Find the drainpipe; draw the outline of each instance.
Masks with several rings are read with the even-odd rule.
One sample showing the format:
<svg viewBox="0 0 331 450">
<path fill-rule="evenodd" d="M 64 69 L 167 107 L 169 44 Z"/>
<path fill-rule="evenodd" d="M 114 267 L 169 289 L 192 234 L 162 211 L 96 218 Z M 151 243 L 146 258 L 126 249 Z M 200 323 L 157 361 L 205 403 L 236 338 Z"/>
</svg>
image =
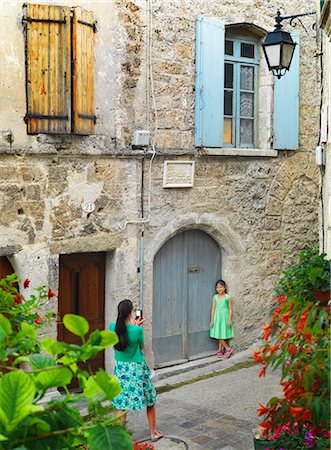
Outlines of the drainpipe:
<svg viewBox="0 0 331 450">
<path fill-rule="evenodd" d="M 140 243 L 140 291 L 139 304 L 139 308 L 143 310 L 144 312 L 144 225 L 141 226 Z"/>
<path fill-rule="evenodd" d="M 139 301 L 139 308 L 144 311 L 143 307 L 144 301 L 144 225 L 142 222 L 140 230 L 140 269 L 139 267 L 140 273 L 140 280 Z M 145 154 L 142 159 L 141 166 L 141 219 L 144 220 L 144 164 Z"/>
</svg>

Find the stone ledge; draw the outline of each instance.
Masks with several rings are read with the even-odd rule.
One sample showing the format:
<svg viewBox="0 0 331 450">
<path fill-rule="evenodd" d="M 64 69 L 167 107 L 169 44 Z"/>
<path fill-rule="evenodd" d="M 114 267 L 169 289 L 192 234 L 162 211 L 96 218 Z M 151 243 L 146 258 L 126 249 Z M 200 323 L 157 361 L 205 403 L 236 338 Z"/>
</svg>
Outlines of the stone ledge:
<svg viewBox="0 0 331 450">
<path fill-rule="evenodd" d="M 233 156 L 256 157 L 278 157 L 278 150 L 266 149 L 244 148 L 206 148 L 203 150 L 203 154 L 213 156 Z"/>
</svg>

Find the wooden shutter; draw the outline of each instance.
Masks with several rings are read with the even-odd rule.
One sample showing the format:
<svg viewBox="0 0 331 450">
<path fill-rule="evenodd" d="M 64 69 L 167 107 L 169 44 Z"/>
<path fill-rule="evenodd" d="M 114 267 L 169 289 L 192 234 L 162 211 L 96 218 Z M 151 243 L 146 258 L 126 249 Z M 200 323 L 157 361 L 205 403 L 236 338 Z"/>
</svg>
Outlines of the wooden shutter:
<svg viewBox="0 0 331 450">
<path fill-rule="evenodd" d="M 274 128 L 273 149 L 297 150 L 299 146 L 299 82 L 300 60 L 300 33 L 296 31 L 291 33 L 293 41 L 297 43 L 294 53 L 289 71 L 279 79 L 275 77 L 274 94 Z"/>
<path fill-rule="evenodd" d="M 195 110 L 195 146 L 220 147 L 223 143 L 224 82 L 224 24 L 218 20 L 211 18 L 201 17 L 197 19 L 196 38 L 196 99 Z"/>
<path fill-rule="evenodd" d="M 92 14 L 78 7 L 73 9 L 72 50 L 73 48 L 73 99 L 72 103 L 73 111 L 73 132 L 79 134 L 85 135 L 94 133 L 95 120 L 94 105 L 94 42 L 95 22 Z"/>
<path fill-rule="evenodd" d="M 28 134 L 45 133 L 66 133 L 70 132 L 71 123 L 70 118 L 70 93 L 71 89 L 70 68 L 70 9 L 66 7 L 43 5 L 26 4 L 24 21 L 26 25 L 26 79 L 27 101 L 27 113 L 25 117 Z"/>
</svg>

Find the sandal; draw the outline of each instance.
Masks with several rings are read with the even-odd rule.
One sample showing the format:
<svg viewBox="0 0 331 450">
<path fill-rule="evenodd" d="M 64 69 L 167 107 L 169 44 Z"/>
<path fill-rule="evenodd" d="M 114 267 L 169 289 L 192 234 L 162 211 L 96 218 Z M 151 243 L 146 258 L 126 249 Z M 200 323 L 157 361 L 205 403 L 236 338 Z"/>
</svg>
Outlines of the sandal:
<svg viewBox="0 0 331 450">
<path fill-rule="evenodd" d="M 228 348 L 225 353 L 224 356 L 225 358 L 229 358 L 233 352 L 234 351 L 230 348 Z"/>
<path fill-rule="evenodd" d="M 152 442 L 156 442 L 162 438 L 163 438 L 164 434 L 163 436 L 163 433 L 157 432 L 155 434 L 151 434 L 151 440 Z"/>
</svg>

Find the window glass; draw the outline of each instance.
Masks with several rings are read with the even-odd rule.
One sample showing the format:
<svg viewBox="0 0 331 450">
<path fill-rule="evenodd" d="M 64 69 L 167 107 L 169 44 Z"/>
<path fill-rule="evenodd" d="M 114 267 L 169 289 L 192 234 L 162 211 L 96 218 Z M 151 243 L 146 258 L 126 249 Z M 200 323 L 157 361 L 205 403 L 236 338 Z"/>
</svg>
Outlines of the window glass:
<svg viewBox="0 0 331 450">
<path fill-rule="evenodd" d="M 250 66 L 241 65 L 240 68 L 240 89 L 253 91 L 254 89 L 254 67 Z"/>
<path fill-rule="evenodd" d="M 246 43 L 234 38 L 233 40 L 225 40 L 226 53 L 224 64 L 224 133 L 223 137 L 225 146 L 241 147 L 254 147 L 255 143 L 256 127 L 256 78 L 258 65 L 258 61 L 254 58 L 257 53 L 255 44 Z M 246 58 L 252 58 L 252 61 L 248 63 Z"/>
<path fill-rule="evenodd" d="M 240 116 L 243 117 L 253 117 L 254 115 L 254 95 L 251 93 L 241 92 L 240 97 Z"/>
<path fill-rule="evenodd" d="M 241 57 L 252 58 L 256 57 L 255 56 L 255 52 L 254 51 L 255 47 L 254 44 L 242 43 L 241 44 L 241 51 L 240 53 Z"/>
<path fill-rule="evenodd" d="M 241 119 L 240 122 L 240 140 L 241 144 L 243 144 L 250 145 L 254 143 L 254 138 L 253 140 L 254 134 L 254 121 L 249 119 Z"/>
<path fill-rule="evenodd" d="M 227 40 L 225 40 L 225 54 L 229 55 L 233 55 L 233 41 Z"/>
<path fill-rule="evenodd" d="M 232 119 L 230 118 L 224 118 L 224 143 L 227 144 L 232 144 Z"/>
<path fill-rule="evenodd" d="M 227 115 L 232 115 L 233 113 L 233 92 L 231 91 L 225 91 L 224 94 L 224 114 Z"/>
<path fill-rule="evenodd" d="M 233 78 L 234 70 L 233 72 L 234 67 L 233 64 L 225 63 L 225 83 L 224 87 L 227 88 L 233 88 Z"/>
</svg>

